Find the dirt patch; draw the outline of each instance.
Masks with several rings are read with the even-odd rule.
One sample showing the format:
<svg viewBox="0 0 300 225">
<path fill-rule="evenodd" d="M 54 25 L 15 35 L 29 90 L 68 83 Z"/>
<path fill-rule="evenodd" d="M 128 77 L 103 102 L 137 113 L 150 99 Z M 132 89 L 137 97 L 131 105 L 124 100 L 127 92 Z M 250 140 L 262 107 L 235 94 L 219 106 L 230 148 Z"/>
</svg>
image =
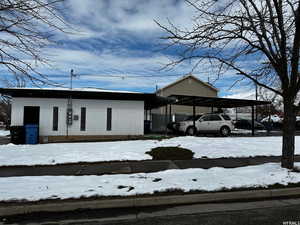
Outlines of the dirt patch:
<svg viewBox="0 0 300 225">
<path fill-rule="evenodd" d="M 165 147 L 158 147 L 151 149 L 152 150 L 145 153 L 148 154 L 153 157 L 151 158 L 154 160 L 192 160 L 193 158 L 194 152 L 188 149 L 179 147 L 178 145 L 177 147 L 171 146 L 167 146 Z"/>
</svg>

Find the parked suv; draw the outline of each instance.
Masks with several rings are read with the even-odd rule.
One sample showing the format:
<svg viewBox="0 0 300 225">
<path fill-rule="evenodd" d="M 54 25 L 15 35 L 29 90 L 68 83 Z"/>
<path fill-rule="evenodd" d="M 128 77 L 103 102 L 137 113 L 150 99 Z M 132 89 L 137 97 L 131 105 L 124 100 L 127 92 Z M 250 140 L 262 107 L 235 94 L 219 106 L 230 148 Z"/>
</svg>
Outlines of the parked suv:
<svg viewBox="0 0 300 225">
<path fill-rule="evenodd" d="M 233 121 L 234 123 L 235 128 L 240 129 L 246 129 L 251 130 L 252 128 L 252 122 L 251 120 L 243 119 L 239 119 L 235 121 Z M 264 125 L 256 121 L 254 121 L 254 126 L 255 130 L 264 130 L 266 129 Z"/>
<path fill-rule="evenodd" d="M 228 115 L 221 113 L 213 113 L 211 114 L 205 114 L 201 116 L 195 120 L 195 128 L 193 125 L 193 120 L 186 120 L 179 123 L 179 131 L 183 132 L 188 135 L 193 135 L 199 133 L 215 133 L 219 134 L 224 137 L 230 135 L 231 131 L 235 128 L 231 119 Z"/>
</svg>

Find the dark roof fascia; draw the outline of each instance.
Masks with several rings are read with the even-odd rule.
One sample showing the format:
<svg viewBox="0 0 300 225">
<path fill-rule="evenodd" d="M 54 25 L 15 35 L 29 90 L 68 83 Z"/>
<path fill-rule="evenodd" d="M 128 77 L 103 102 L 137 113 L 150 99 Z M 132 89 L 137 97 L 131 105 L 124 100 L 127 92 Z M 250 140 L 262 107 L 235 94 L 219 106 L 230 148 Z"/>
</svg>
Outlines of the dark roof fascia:
<svg viewBox="0 0 300 225">
<path fill-rule="evenodd" d="M 267 101 L 250 100 L 240 99 L 225 98 L 213 97 L 201 97 L 197 96 L 177 95 L 171 95 L 170 98 L 175 99 L 173 103 L 171 104 L 177 105 L 194 106 L 192 105 L 199 106 L 209 107 L 230 108 L 243 107 L 259 105 L 264 105 L 271 104 L 271 102 Z"/>
<path fill-rule="evenodd" d="M 143 100 L 148 97 L 155 95 L 156 94 L 146 93 L 114 92 L 104 92 L 106 91 L 100 92 L 87 91 L 67 90 L 60 90 L 38 89 L 32 89 L 4 88 L 0 88 L 0 93 L 14 97 L 21 97 L 44 98 L 67 98 L 71 97 L 77 99 L 102 99 L 127 100 L 125 99 L 132 100 Z"/>
<path fill-rule="evenodd" d="M 84 91 L 68 90 L 60 90 L 38 89 L 29 89 L 7 88 L 0 88 L 0 93 L 3 95 L 7 95 L 13 97 L 37 98 L 64 98 L 83 99 L 106 100 L 122 100 L 145 101 L 145 109 L 151 109 L 159 107 L 165 105 L 169 103 L 169 99 L 163 97 L 159 97 L 154 93 L 144 93 L 108 92 L 103 91 L 103 92 Z"/>
</svg>

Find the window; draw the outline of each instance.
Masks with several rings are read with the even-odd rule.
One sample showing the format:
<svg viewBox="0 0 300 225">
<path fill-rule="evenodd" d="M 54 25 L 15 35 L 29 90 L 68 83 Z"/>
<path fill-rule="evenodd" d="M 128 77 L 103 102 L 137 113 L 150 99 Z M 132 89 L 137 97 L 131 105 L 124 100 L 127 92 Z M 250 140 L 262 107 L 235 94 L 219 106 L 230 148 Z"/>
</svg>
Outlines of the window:
<svg viewBox="0 0 300 225">
<path fill-rule="evenodd" d="M 208 115 L 201 117 L 202 121 L 218 121 L 223 120 L 219 117 L 221 116 L 215 115 Z"/>
<path fill-rule="evenodd" d="M 58 131 L 58 107 L 53 107 L 53 131 Z"/>
<path fill-rule="evenodd" d="M 205 121 L 210 121 L 210 116 L 204 116 L 200 118 L 202 119 L 200 120 Z"/>
<path fill-rule="evenodd" d="M 107 126 L 106 130 L 109 131 L 113 130 L 112 129 L 112 108 L 107 108 Z"/>
<path fill-rule="evenodd" d="M 81 118 L 80 129 L 81 131 L 85 131 L 86 129 L 86 109 L 87 108 L 83 107 L 81 109 Z"/>
<path fill-rule="evenodd" d="M 222 120 L 219 115 L 210 115 L 210 121 L 218 121 Z"/>
<path fill-rule="evenodd" d="M 226 120 L 231 120 L 231 119 L 228 115 L 222 114 L 222 117 Z"/>
</svg>

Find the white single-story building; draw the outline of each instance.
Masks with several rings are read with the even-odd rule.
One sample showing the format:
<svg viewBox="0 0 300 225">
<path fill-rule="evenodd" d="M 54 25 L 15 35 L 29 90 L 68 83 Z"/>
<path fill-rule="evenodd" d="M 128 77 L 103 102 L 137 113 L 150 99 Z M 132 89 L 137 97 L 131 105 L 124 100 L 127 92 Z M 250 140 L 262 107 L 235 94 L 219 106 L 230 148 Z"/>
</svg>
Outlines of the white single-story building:
<svg viewBox="0 0 300 225">
<path fill-rule="evenodd" d="M 68 89 L 58 88 L 60 89 L 40 88 L 0 88 L 0 93 L 11 96 L 11 126 L 23 126 L 27 124 L 38 124 L 39 128 L 39 139 L 41 143 L 71 140 L 96 140 L 109 137 L 114 139 L 125 138 L 142 135 L 144 134 L 144 120 L 145 110 L 159 106 L 162 99 L 153 94 L 142 93 L 122 91 L 114 91 L 92 88 Z"/>
</svg>

